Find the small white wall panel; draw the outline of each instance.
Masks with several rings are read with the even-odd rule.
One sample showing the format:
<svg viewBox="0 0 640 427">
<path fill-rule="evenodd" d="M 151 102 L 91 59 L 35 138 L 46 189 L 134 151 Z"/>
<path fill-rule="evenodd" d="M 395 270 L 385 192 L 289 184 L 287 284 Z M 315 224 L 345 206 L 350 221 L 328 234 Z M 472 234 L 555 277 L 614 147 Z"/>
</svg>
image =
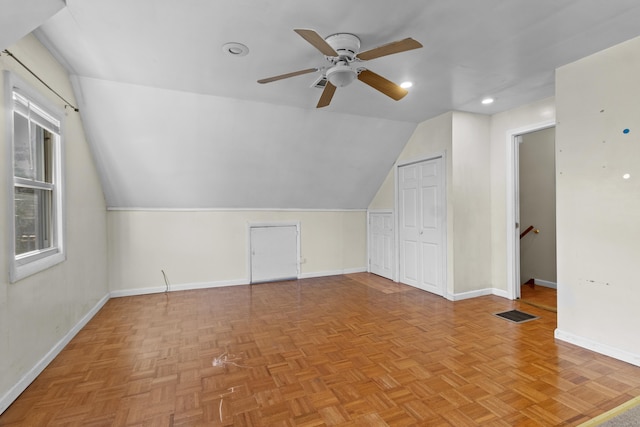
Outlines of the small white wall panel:
<svg viewBox="0 0 640 427">
<path fill-rule="evenodd" d="M 296 225 L 287 225 L 285 226 L 253 226 L 250 228 L 251 252 L 251 283 L 256 283 L 283 280 L 297 279 L 298 275 L 298 233 Z"/>
</svg>

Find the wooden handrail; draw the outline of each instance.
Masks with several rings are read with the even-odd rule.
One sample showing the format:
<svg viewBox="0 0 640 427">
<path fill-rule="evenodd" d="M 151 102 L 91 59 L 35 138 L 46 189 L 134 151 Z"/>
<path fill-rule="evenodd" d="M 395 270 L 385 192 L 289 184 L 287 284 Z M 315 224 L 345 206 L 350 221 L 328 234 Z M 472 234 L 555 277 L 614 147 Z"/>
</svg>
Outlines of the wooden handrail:
<svg viewBox="0 0 640 427">
<path fill-rule="evenodd" d="M 520 239 L 521 239 L 533 230 L 535 234 L 537 234 L 541 231 L 538 229 L 536 229 L 534 230 L 535 226 L 531 225 L 525 229 L 520 235 Z"/>
</svg>

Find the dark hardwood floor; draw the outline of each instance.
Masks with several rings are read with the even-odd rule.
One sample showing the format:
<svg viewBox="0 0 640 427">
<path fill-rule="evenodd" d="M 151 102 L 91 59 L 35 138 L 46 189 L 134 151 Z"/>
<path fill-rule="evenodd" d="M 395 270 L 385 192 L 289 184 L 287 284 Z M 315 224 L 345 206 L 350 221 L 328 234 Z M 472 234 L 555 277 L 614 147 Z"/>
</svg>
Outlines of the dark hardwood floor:
<svg viewBox="0 0 640 427">
<path fill-rule="evenodd" d="M 640 368 L 553 339 L 556 313 L 493 296 L 454 302 L 364 273 L 352 275 L 111 299 L 0 418 L 1 426 L 335 426 L 526 426 L 577 425 L 640 394 Z M 515 308 L 541 317 L 518 325 L 497 317 L 493 313 Z"/>
</svg>

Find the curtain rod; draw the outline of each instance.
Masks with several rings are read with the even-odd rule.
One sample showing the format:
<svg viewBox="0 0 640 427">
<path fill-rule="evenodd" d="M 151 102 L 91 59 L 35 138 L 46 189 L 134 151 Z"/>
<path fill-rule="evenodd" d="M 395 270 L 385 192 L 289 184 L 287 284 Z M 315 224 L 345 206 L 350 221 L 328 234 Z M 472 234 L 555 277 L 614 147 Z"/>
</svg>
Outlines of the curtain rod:
<svg viewBox="0 0 640 427">
<path fill-rule="evenodd" d="M 67 106 L 71 108 L 76 112 L 79 112 L 79 109 L 69 102 L 57 92 L 52 88 L 37 75 L 27 66 L 21 61 L 12 53 L 6 49 L 2 51 L 12 58 L 25 69 L 31 74 L 47 88 L 62 100 L 65 102 L 65 109 Z"/>
</svg>

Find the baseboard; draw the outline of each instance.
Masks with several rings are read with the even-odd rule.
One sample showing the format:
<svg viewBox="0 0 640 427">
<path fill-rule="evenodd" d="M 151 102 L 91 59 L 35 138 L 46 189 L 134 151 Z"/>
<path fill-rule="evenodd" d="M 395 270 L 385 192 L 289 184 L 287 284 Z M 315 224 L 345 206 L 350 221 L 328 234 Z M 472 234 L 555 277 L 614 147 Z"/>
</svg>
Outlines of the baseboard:
<svg viewBox="0 0 640 427">
<path fill-rule="evenodd" d="M 249 285 L 249 279 L 237 279 L 235 280 L 208 282 L 200 282 L 180 284 L 170 284 L 168 288 L 168 292 L 202 289 L 221 287 L 243 285 Z M 111 291 L 110 295 L 112 298 L 143 295 L 167 292 L 167 286 L 156 286 L 154 287 L 150 287 L 120 290 Z"/>
<path fill-rule="evenodd" d="M 212 288 L 229 286 L 246 285 L 250 284 L 249 279 L 237 279 L 233 280 L 210 282 L 203 282 L 179 284 L 170 284 L 168 292 Z M 162 293 L 166 291 L 166 286 L 156 286 L 152 287 L 138 288 L 133 289 L 117 290 L 111 291 L 110 295 L 112 298 Z M 367 271 L 366 267 L 359 268 L 338 270 L 304 273 L 299 276 L 300 279 L 312 278 L 329 276 L 347 274 L 358 273 Z"/>
<path fill-rule="evenodd" d="M 446 298 L 451 301 L 457 301 L 474 298 L 493 294 L 492 293 L 492 289 L 488 288 L 477 290 L 465 292 L 453 294 L 446 294 Z"/>
<path fill-rule="evenodd" d="M 535 279 L 534 277 L 534 284 L 537 285 L 549 288 L 556 289 L 557 289 L 557 283 L 544 280 L 540 279 Z"/>
<path fill-rule="evenodd" d="M 356 268 L 337 270 L 325 271 L 305 273 L 300 274 L 299 277 L 301 279 L 313 278 L 340 275 L 367 272 L 367 267 L 360 267 Z"/>
<path fill-rule="evenodd" d="M 0 399 L 0 414 L 2 414 L 51 362 L 73 338 L 98 312 L 111 297 L 107 294 L 96 303 L 52 348 L 47 352 L 43 358 L 39 361 L 12 387 Z"/>
<path fill-rule="evenodd" d="M 493 295 L 501 297 L 506 299 L 510 299 L 509 298 L 507 291 L 502 290 L 494 288 L 486 288 L 477 290 L 460 293 L 453 294 L 449 294 L 445 297 L 451 301 L 457 301 L 479 297 L 489 295 Z"/>
<path fill-rule="evenodd" d="M 503 298 L 511 300 L 511 298 L 508 292 L 505 290 L 500 289 L 492 288 L 492 294 Z"/>
<path fill-rule="evenodd" d="M 636 366 L 640 366 L 640 354 L 635 354 L 594 341 L 559 329 L 556 329 L 554 333 L 554 337 L 559 340 L 573 344 L 578 346 L 631 364 Z"/>
</svg>

